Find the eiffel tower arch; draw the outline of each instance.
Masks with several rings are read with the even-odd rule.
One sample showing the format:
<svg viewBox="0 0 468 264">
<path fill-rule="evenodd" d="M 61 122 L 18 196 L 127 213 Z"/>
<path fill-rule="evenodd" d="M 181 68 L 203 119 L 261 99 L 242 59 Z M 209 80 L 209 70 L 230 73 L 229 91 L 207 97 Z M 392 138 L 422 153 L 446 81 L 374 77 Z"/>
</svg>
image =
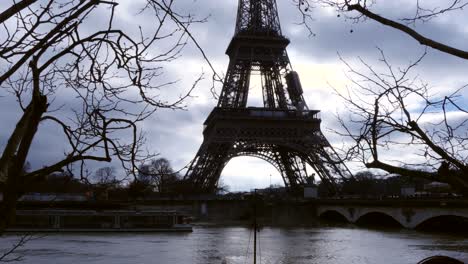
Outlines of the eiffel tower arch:
<svg viewBox="0 0 468 264">
<path fill-rule="evenodd" d="M 251 156 L 260 158 L 270 163 L 280 172 L 286 187 L 293 191 L 298 191 L 312 174 L 307 171 L 308 164 L 320 178 L 333 186 L 337 178 L 348 178 L 352 176 L 346 166 L 340 162 L 335 152 L 321 131 L 320 127 L 321 119 L 319 110 L 309 110 L 303 96 L 303 91 L 298 75 L 291 66 L 286 49 L 290 41 L 282 35 L 278 14 L 276 0 L 239 0 L 239 4 L 235 32 L 226 52 L 230 60 L 218 103 L 204 123 L 204 141 L 190 165 L 184 178 L 193 193 L 209 193 L 215 191 L 221 172 L 230 159 L 240 156 Z M 260 74 L 263 99 L 263 107 L 247 107 L 251 74 Z"/>
</svg>

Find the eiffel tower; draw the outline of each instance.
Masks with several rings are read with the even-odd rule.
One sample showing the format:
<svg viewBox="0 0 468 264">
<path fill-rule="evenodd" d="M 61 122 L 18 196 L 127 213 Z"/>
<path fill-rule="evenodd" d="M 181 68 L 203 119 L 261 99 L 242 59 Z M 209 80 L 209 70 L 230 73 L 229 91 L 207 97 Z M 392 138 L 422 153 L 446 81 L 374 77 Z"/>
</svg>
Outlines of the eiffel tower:
<svg viewBox="0 0 468 264">
<path fill-rule="evenodd" d="M 217 106 L 212 111 L 204 123 L 204 140 L 196 156 L 192 161 L 184 178 L 193 193 L 211 193 L 215 191 L 221 172 L 230 159 L 240 156 L 253 156 L 267 161 L 279 171 L 287 188 L 292 192 L 300 191 L 302 186 L 308 182 L 314 174 L 308 174 L 307 168 L 312 169 L 320 178 L 331 186 L 336 186 L 335 181 L 340 177 L 345 179 L 352 176 L 344 164 L 339 161 L 338 156 L 320 130 L 320 110 L 309 110 L 303 98 L 303 92 L 298 74 L 292 69 L 286 49 L 290 41 L 282 35 L 277 9 L 276 0 L 239 0 L 235 34 L 226 51 L 230 61 Z M 247 107 L 251 74 L 260 74 L 263 99 L 263 107 Z"/>
</svg>

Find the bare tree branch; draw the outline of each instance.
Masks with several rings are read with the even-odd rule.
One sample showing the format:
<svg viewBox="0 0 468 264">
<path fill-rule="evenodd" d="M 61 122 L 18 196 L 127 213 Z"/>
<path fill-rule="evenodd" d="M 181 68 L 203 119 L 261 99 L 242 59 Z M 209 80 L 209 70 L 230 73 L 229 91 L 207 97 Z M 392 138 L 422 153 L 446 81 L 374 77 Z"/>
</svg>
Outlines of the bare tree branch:
<svg viewBox="0 0 468 264">
<path fill-rule="evenodd" d="M 382 50 L 379 50 L 381 55 L 380 61 L 385 71 L 379 71 L 376 65 L 372 66 L 360 60 L 367 72 L 355 70 L 349 63 L 343 60 L 348 69 L 350 79 L 355 87 L 347 93 L 338 93 L 347 106 L 347 117 L 339 116 L 339 121 L 344 130 L 337 133 L 352 141 L 346 151 L 346 159 L 359 159 L 369 168 L 374 168 L 406 176 L 424 178 L 448 183 L 461 192 L 468 194 L 468 133 L 468 112 L 456 102 L 458 94 L 461 90 L 439 97 L 431 95 L 427 84 L 411 76 L 411 71 L 419 64 L 426 54 L 425 53 L 407 67 L 394 71 Z M 402 152 L 401 148 L 410 148 L 420 160 L 412 162 L 404 159 L 388 160 L 388 155 L 382 155 L 393 151 Z M 452 120 L 450 113 L 456 113 L 460 114 L 460 119 Z M 431 118 L 434 122 L 422 121 Z"/>
<path fill-rule="evenodd" d="M 36 2 L 38 0 L 22 0 L 22 1 L 15 3 L 6 10 L 1 13 L 0 14 L 0 23 L 2 23 L 6 21 L 8 19 L 14 16 L 19 12 L 24 9 L 28 7 L 32 4 Z"/>
<path fill-rule="evenodd" d="M 186 89 L 175 99 L 167 100 L 161 95 L 178 84 L 177 80 L 169 80 L 164 74 L 165 66 L 179 58 L 189 41 L 196 44 L 216 77 L 216 72 L 189 29 L 192 24 L 206 22 L 188 14 L 178 13 L 173 6 L 174 0 L 146 0 L 139 9 L 139 15 L 147 15 L 154 21 L 145 21 L 145 25 L 135 25 L 138 29 L 136 34 L 127 27 L 122 28 L 115 23 L 118 4 L 113 1 L 92 0 L 78 1 L 73 0 L 57 1 L 53 0 L 33 1 L 23 0 L 14 4 L 0 15 L 0 23 L 7 20 L 16 23 L 2 23 L 0 29 L 2 36 L 0 43 L 0 89 L 7 91 L 19 104 L 23 112 L 0 158 L 0 182 L 7 184 L 4 201 L 0 206 L 0 232 L 13 221 L 17 197 L 23 193 L 26 186 L 64 168 L 70 169 L 76 162 L 80 167 L 80 177 L 86 182 L 89 175 L 85 171 L 87 161 L 110 162 L 114 159 L 120 163 L 127 174 L 136 177 L 137 166 L 155 156 L 142 150 L 145 143 L 144 135 L 138 125 L 152 115 L 158 108 L 184 109 L 186 100 L 203 77 L 203 73 L 194 80 L 192 87 Z M 28 172 L 22 171 L 37 132 L 41 130 L 41 125 L 52 126 L 63 134 L 64 155 L 60 159 Z M 97 15 L 106 20 L 104 24 L 90 26 L 90 18 Z"/>
<path fill-rule="evenodd" d="M 19 240 L 11 246 L 11 248 L 4 252 L 0 254 L 0 263 L 18 262 L 23 260 L 25 258 L 21 255 L 17 253 L 18 250 L 23 247 L 29 242 L 35 239 L 36 239 L 40 238 L 33 235 L 27 234 L 26 234 L 21 236 L 20 236 Z"/>
<path fill-rule="evenodd" d="M 364 19 L 371 19 L 381 24 L 398 30 L 409 36 L 419 42 L 420 44 L 463 59 L 468 59 L 468 51 L 456 48 L 452 46 L 444 44 L 440 42 L 425 36 L 409 26 L 387 18 L 372 11 L 370 7 L 378 1 L 362 0 L 293 0 L 303 17 L 303 23 L 312 34 L 310 24 L 313 20 L 310 11 L 316 6 L 328 6 L 336 9 L 339 13 L 343 13 L 356 23 Z M 407 23 L 411 23 L 414 25 L 416 21 L 427 21 L 442 14 L 457 10 L 461 10 L 468 5 L 468 2 L 461 0 L 455 0 L 449 1 L 445 7 L 428 9 L 421 7 L 420 0 L 415 0 L 416 6 L 415 16 L 411 18 L 402 18 L 401 20 Z M 357 13 L 357 16 L 353 16 L 353 11 Z"/>
<path fill-rule="evenodd" d="M 463 50 L 458 49 L 444 44 L 423 36 L 415 30 L 405 25 L 383 17 L 379 15 L 372 12 L 366 8 L 358 4 L 348 5 L 348 11 L 356 11 L 371 19 L 376 21 L 382 24 L 396 29 L 401 31 L 405 33 L 416 40 L 422 45 L 428 46 L 445 53 L 447 53 L 463 59 L 468 59 L 468 52 Z"/>
</svg>

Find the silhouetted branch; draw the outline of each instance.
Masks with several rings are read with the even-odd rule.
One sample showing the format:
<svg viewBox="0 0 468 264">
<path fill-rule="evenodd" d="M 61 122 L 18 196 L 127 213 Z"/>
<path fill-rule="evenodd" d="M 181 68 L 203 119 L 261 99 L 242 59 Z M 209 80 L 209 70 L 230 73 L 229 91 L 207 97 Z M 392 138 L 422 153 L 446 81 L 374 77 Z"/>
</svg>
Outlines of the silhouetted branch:
<svg viewBox="0 0 468 264">
<path fill-rule="evenodd" d="M 8 19 L 16 15 L 17 13 L 26 8 L 37 1 L 38 0 L 23 0 L 16 3 L 11 6 L 6 10 L 1 13 L 0 14 L 0 23 L 2 23 L 6 21 Z"/>
<path fill-rule="evenodd" d="M 468 59 L 468 52 L 463 50 L 458 49 L 441 43 L 433 40 L 422 35 L 415 30 L 405 25 L 383 17 L 370 11 L 366 8 L 358 4 L 348 5 L 348 11 L 356 11 L 369 18 L 378 22 L 382 24 L 396 29 L 401 31 L 405 33 L 416 40 L 421 44 L 452 55 L 465 59 Z M 433 14 L 434 17 L 437 14 Z"/>
<path fill-rule="evenodd" d="M 363 0 L 293 0 L 303 17 L 303 24 L 305 24 L 308 30 L 312 33 L 310 25 L 312 16 L 310 13 L 314 6 L 326 6 L 334 8 L 340 13 L 346 15 L 347 19 L 358 22 L 364 19 L 370 19 L 400 31 L 416 40 L 422 45 L 433 48 L 442 52 L 464 59 L 468 59 L 468 51 L 456 48 L 452 46 L 444 44 L 431 38 L 425 36 L 409 26 L 392 19 L 387 18 L 372 11 L 371 6 L 376 4 L 377 1 Z M 401 18 L 401 21 L 415 25 L 416 21 L 421 21 L 425 22 L 435 17 L 452 11 L 461 10 L 467 6 L 468 2 L 461 0 L 453 0 L 447 3 L 445 7 L 429 8 L 422 7 L 420 0 L 414 0 L 416 11 L 414 17 L 408 18 Z"/>
<path fill-rule="evenodd" d="M 30 1 L 24 0 L 19 2 L 11 1 L 10 7 L 0 14 L 1 31 L 0 50 L 0 89 L 7 91 L 19 104 L 23 112 L 0 158 L 0 181 L 6 184 L 5 200 L 0 207 L 0 231 L 9 224 L 17 197 L 23 192 L 25 186 L 43 178 L 49 174 L 80 164 L 80 176 L 86 181 L 85 165 L 87 161 L 109 162 L 116 158 L 129 175 L 135 175 L 137 165 L 155 156 L 142 150 L 145 139 L 137 124 L 149 118 L 158 108 L 184 109 L 186 100 L 203 77 L 203 73 L 194 81 L 193 85 L 173 100 L 164 99 L 160 94 L 179 83 L 164 76 L 165 65 L 179 59 L 189 40 L 195 44 L 216 75 L 214 69 L 189 29 L 192 24 L 206 22 L 189 15 L 179 14 L 174 9 L 172 0 L 146 0 L 138 15 L 148 15 L 152 20 L 138 27 L 136 34 L 127 28 L 120 28 L 115 22 L 118 5 L 115 1 L 91 0 L 80 1 L 68 0 L 58 2 L 54 0 Z M 22 169 L 40 125 L 46 124 L 63 133 L 64 156 L 39 169 L 24 173 Z M 106 21 L 97 25 L 89 19 L 97 15 Z"/>
<path fill-rule="evenodd" d="M 391 173 L 414 177 L 419 177 L 448 183 L 461 192 L 468 193 L 468 167 L 467 163 L 468 153 L 468 112 L 456 100 L 460 90 L 442 97 L 436 97 L 431 94 L 427 84 L 414 77 L 410 73 L 421 61 L 426 53 L 405 68 L 395 71 L 381 50 L 381 56 L 380 60 L 386 71 L 377 71 L 376 65 L 371 66 L 362 60 L 361 62 L 368 72 L 356 71 L 347 61 L 342 60 L 348 68 L 350 74 L 349 78 L 355 87 L 347 93 L 339 93 L 347 106 L 347 117 L 339 116 L 339 121 L 344 130 L 336 133 L 353 141 L 347 149 L 346 156 L 349 159 L 359 159 L 369 168 L 381 169 Z M 388 160 L 388 153 L 404 151 L 400 148 L 410 148 L 419 159 L 418 161 L 408 161 L 403 158 L 396 160 Z M 453 119 L 453 114 L 461 115 L 459 119 Z"/>
<path fill-rule="evenodd" d="M 26 234 L 27 235 L 22 235 L 17 242 L 12 245 L 11 248 L 6 251 L 7 252 L 0 253 L 0 263 L 5 263 L 22 261 L 24 258 L 23 256 L 19 255 L 17 251 L 21 248 L 25 246 L 26 244 L 32 240 L 39 238 L 37 237 L 32 235 Z"/>
</svg>

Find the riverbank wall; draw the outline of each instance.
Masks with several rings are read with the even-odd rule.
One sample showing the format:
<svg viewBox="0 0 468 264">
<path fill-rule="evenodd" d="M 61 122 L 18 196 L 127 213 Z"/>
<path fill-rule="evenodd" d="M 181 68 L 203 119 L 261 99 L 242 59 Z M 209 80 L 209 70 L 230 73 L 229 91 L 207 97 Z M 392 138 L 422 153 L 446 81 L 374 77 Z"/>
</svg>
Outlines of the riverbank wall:
<svg viewBox="0 0 468 264">
<path fill-rule="evenodd" d="M 299 199 L 256 199 L 252 196 L 245 199 L 193 199 L 171 198 L 155 200 L 127 201 L 109 201 L 65 202 L 19 203 L 19 209 L 33 210 L 38 209 L 81 210 L 94 210 L 98 211 L 111 210 L 132 210 L 137 212 L 160 211 L 174 211 L 190 217 L 194 222 L 227 225 L 252 224 L 255 215 L 260 224 L 275 226 L 315 226 L 322 220 L 329 221 L 329 220 L 362 225 L 387 223 L 392 226 L 415 229 L 430 225 L 430 229 L 456 226 L 468 231 L 468 200 L 459 199 L 441 200 L 413 200 L 394 199 L 382 200 L 316 199 L 309 200 Z"/>
<path fill-rule="evenodd" d="M 144 212 L 151 211 L 175 211 L 181 214 L 191 217 L 194 222 L 199 222 L 222 225 L 237 224 L 246 225 L 251 224 L 255 214 L 260 224 L 275 226 L 308 226 L 315 225 L 318 220 L 316 204 L 306 202 L 290 201 L 260 201 L 254 202 L 250 200 L 192 200 L 162 199 L 160 200 L 129 202 L 111 202 L 107 201 L 95 202 L 56 202 L 52 203 L 38 202 L 21 202 L 18 209 L 27 210 L 59 209 L 62 210 L 94 210 L 98 211 L 113 210 L 131 210 Z"/>
</svg>

